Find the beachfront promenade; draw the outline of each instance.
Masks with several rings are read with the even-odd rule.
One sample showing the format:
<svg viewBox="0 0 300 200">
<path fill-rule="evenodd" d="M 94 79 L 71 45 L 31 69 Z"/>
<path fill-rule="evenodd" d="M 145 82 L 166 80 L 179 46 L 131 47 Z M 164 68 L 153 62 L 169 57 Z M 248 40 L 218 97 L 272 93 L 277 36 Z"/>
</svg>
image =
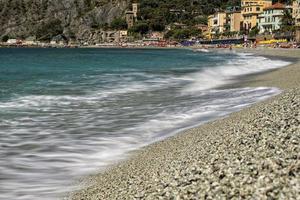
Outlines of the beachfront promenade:
<svg viewBox="0 0 300 200">
<path fill-rule="evenodd" d="M 90 186 L 76 192 L 68 198 L 73 199 L 233 199 L 298 199 L 300 195 L 300 112 L 300 50 L 270 50 L 262 49 L 249 52 L 264 55 L 287 59 L 293 62 L 290 66 L 266 73 L 247 78 L 238 85 L 244 87 L 277 87 L 283 90 L 281 94 L 244 110 L 232 114 L 226 118 L 211 122 L 196 128 L 191 129 L 169 139 L 156 143 L 132 154 L 131 158 L 126 161 L 122 162 L 99 174 L 88 178 Z"/>
</svg>

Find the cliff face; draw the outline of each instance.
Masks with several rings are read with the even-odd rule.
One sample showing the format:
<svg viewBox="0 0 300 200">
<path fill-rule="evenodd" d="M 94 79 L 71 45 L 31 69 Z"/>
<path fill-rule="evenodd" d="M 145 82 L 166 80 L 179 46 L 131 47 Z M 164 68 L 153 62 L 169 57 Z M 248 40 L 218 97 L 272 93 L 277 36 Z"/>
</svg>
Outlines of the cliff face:
<svg viewBox="0 0 300 200">
<path fill-rule="evenodd" d="M 0 0 L 0 38 L 6 35 L 13 37 L 26 38 L 31 36 L 35 36 L 39 39 L 44 40 L 48 40 L 57 35 L 62 35 L 69 39 L 73 39 L 85 41 L 92 41 L 96 42 L 101 39 L 100 31 L 102 27 L 110 23 L 115 18 L 123 15 L 128 6 L 129 0 Z"/>
</svg>

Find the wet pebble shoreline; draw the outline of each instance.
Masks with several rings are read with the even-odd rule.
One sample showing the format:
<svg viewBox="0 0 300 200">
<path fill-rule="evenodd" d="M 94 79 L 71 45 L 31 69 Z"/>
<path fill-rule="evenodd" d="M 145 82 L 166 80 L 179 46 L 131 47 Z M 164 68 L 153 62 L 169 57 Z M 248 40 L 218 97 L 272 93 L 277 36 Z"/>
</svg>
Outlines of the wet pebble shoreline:
<svg viewBox="0 0 300 200">
<path fill-rule="evenodd" d="M 300 199 L 300 87 L 299 62 L 292 69 L 299 69 L 292 77 L 287 77 L 286 81 L 293 81 L 293 87 L 287 87 L 282 94 L 237 113 L 233 113 L 229 117 L 194 128 L 176 136 L 149 146 L 139 151 L 128 160 L 117 165 L 96 176 L 92 177 L 93 185 L 70 195 L 71 199 L 178 199 Z"/>
</svg>

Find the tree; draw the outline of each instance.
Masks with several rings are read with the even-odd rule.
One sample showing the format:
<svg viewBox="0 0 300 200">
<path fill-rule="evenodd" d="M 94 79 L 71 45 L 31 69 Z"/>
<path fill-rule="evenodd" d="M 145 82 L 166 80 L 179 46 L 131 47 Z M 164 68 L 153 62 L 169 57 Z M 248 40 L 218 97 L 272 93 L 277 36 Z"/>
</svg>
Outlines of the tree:
<svg viewBox="0 0 300 200">
<path fill-rule="evenodd" d="M 295 22 L 291 13 L 288 9 L 285 9 L 284 14 L 281 20 L 282 24 L 281 27 L 281 31 L 285 32 L 294 31 L 295 31 Z"/>
<path fill-rule="evenodd" d="M 2 42 L 7 42 L 9 40 L 9 36 L 8 35 L 4 35 L 1 39 Z"/>
<path fill-rule="evenodd" d="M 185 29 L 178 29 L 180 30 L 176 30 L 173 35 L 174 39 L 180 40 L 187 39 L 190 37 L 190 33 L 189 30 Z"/>
<path fill-rule="evenodd" d="M 149 27 L 147 23 L 143 22 L 140 22 L 136 24 L 128 30 L 130 31 L 128 32 L 133 33 L 138 33 L 142 35 L 146 34 L 149 30 Z"/>
<path fill-rule="evenodd" d="M 182 40 L 187 39 L 191 37 L 199 37 L 201 35 L 201 31 L 198 29 L 191 27 L 190 28 L 182 29 L 176 29 L 168 31 L 165 35 L 165 38 L 169 39 L 170 38 L 176 39 L 178 40 Z"/>
<path fill-rule="evenodd" d="M 259 28 L 256 26 L 252 28 L 249 33 L 250 37 L 255 37 L 259 32 Z"/>
<path fill-rule="evenodd" d="M 52 38 L 53 37 L 59 35 L 63 33 L 63 28 L 59 19 L 53 19 L 46 22 L 43 22 L 39 25 L 38 26 L 36 31 L 36 35 L 38 39 L 39 40 L 51 40 Z"/>
<path fill-rule="evenodd" d="M 199 29 L 192 27 L 189 29 L 190 35 L 190 36 L 195 37 L 197 37 L 201 35 L 202 33 L 203 32 Z"/>
<path fill-rule="evenodd" d="M 154 31 L 164 31 L 165 29 L 165 24 L 163 22 L 156 20 L 153 21 L 149 23 L 151 24 L 149 25 L 151 30 Z"/>
<path fill-rule="evenodd" d="M 127 23 L 125 19 L 123 18 L 116 18 L 111 22 L 110 27 L 111 29 L 118 30 L 122 30 L 127 29 Z"/>
</svg>

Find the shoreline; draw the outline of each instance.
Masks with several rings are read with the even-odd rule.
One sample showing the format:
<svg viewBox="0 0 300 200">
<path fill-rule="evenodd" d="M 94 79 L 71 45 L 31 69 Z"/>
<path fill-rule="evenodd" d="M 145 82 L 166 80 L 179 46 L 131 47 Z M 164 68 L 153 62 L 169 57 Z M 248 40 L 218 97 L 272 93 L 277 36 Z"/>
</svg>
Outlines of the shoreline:
<svg viewBox="0 0 300 200">
<path fill-rule="evenodd" d="M 299 91 L 300 83 L 300 64 L 299 60 L 300 50 L 251 50 L 239 49 L 238 52 L 253 53 L 257 55 L 286 57 L 295 61 L 291 65 L 264 73 L 252 75 L 238 83 L 238 87 L 276 87 L 284 90 L 281 94 L 232 114 L 227 117 L 207 123 L 180 133 L 174 136 L 150 145 L 130 154 L 129 159 L 110 167 L 102 173 L 88 178 L 92 184 L 88 187 L 73 193 L 69 199 L 156 199 L 160 198 L 167 199 L 173 198 L 185 199 L 209 197 L 214 198 L 231 198 L 235 197 L 256 198 L 278 197 L 289 198 L 297 197 L 299 188 L 300 158 L 298 154 L 300 133 L 298 124 L 299 117 L 297 113 L 300 103 Z"/>
</svg>

